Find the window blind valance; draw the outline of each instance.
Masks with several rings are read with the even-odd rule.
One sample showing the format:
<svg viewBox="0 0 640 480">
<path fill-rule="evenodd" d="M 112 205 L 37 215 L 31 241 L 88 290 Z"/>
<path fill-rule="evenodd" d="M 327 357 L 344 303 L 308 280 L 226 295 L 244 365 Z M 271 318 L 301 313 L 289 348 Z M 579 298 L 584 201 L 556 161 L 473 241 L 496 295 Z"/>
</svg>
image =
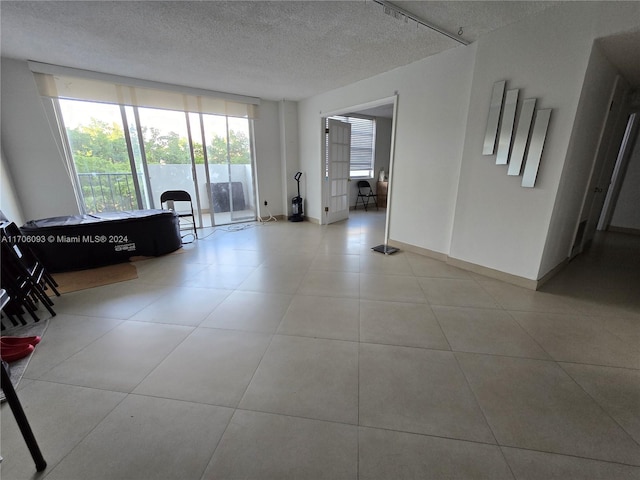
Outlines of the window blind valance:
<svg viewBox="0 0 640 480">
<path fill-rule="evenodd" d="M 63 67 L 33 62 L 29 62 L 29 66 L 34 75 L 40 94 L 45 97 L 92 101 L 96 102 L 175 110 L 236 117 L 253 118 L 257 117 L 260 100 L 256 98 L 162 83 Z"/>
</svg>

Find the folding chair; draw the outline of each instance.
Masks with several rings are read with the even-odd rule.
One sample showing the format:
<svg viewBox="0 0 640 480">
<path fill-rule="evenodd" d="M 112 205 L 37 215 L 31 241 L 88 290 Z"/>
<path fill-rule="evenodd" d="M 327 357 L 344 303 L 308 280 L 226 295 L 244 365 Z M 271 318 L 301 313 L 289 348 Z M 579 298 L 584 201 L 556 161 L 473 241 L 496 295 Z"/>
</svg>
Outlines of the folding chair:
<svg viewBox="0 0 640 480">
<path fill-rule="evenodd" d="M 23 235 L 15 223 L 11 222 L 9 223 L 3 223 L 0 228 L 1 240 L 12 248 L 16 260 L 24 270 L 31 278 L 34 283 L 38 285 L 44 290 L 51 289 L 56 296 L 61 296 L 56 288 L 58 284 L 48 272 L 28 244 L 19 240 Z"/>
<path fill-rule="evenodd" d="M 355 207 L 354 205 L 354 210 L 357 209 L 358 203 L 360 200 L 366 212 L 370 201 L 372 198 L 377 210 L 378 209 L 377 196 L 374 192 L 368 181 L 364 180 L 361 180 L 357 182 L 358 192 Z"/>
<path fill-rule="evenodd" d="M 162 193 L 160 198 L 162 207 L 164 209 L 166 203 L 167 209 L 177 213 L 180 221 L 180 231 L 189 231 L 193 230 L 193 234 L 197 240 L 198 238 L 192 201 L 189 193 L 182 190 L 170 190 Z M 188 203 L 188 210 L 176 208 L 176 202 L 181 202 Z"/>
</svg>

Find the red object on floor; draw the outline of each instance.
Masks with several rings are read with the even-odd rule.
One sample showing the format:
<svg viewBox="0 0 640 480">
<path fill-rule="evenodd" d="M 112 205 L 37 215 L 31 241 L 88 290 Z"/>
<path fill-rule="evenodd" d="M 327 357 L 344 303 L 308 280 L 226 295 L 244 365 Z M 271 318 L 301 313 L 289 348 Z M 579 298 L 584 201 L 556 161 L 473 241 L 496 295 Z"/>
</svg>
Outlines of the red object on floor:
<svg viewBox="0 0 640 480">
<path fill-rule="evenodd" d="M 9 363 L 18 360 L 27 356 L 32 353 L 35 349 L 33 345 L 29 344 L 25 344 L 21 345 L 11 346 L 0 345 L 0 355 L 1 359 Z"/>
<path fill-rule="evenodd" d="M 2 336 L 0 339 L 0 344 L 4 346 L 32 345 L 34 346 L 38 344 L 41 340 L 40 336 L 19 337 L 13 336 Z"/>
</svg>

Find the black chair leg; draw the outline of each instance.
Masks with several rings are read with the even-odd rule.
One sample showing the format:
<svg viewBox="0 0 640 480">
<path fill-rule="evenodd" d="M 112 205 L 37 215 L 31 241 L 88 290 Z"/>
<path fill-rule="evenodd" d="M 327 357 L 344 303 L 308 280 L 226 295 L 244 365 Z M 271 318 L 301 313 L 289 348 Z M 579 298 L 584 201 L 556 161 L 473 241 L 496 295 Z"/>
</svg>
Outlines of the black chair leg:
<svg viewBox="0 0 640 480">
<path fill-rule="evenodd" d="M 14 416 L 25 441 L 33 459 L 38 472 L 45 470 L 47 464 L 42 454 L 15 390 L 5 367 L 4 363 L 0 362 L 2 364 L 1 371 L 1 377 L 2 389 L 5 394 L 6 399 Z"/>
<path fill-rule="evenodd" d="M 59 286 L 57 283 L 49 273 L 45 272 L 44 273 L 43 278 L 44 278 L 46 286 L 51 289 L 56 296 L 60 296 L 60 295 L 59 291 L 55 288 Z"/>
<path fill-rule="evenodd" d="M 45 292 L 38 287 L 40 286 L 34 286 L 33 292 L 40 301 L 53 317 L 56 317 L 56 312 L 51 308 L 54 304 L 47 296 Z"/>
</svg>

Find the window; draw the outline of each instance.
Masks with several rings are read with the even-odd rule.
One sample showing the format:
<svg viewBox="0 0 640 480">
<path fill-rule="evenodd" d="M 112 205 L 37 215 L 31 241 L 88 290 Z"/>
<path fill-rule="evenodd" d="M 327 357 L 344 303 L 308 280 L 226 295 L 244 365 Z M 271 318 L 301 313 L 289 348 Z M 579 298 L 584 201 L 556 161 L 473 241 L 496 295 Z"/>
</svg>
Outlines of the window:
<svg viewBox="0 0 640 480">
<path fill-rule="evenodd" d="M 51 99 L 60 128 L 69 167 L 81 211 L 91 213 L 161 207 L 160 194 L 167 190 L 186 190 L 193 199 L 200 225 L 217 225 L 256 219 L 253 149 L 251 142 L 252 119 L 256 115 L 257 103 L 230 95 L 215 97 L 218 93 L 165 85 L 99 74 L 75 77 L 67 68 L 44 66 L 31 62 L 42 95 Z"/>
<path fill-rule="evenodd" d="M 375 120 L 370 118 L 347 116 L 335 116 L 331 118 L 347 123 L 351 123 L 351 148 L 350 177 L 355 178 L 372 178 L 374 169 L 375 157 Z"/>
</svg>

